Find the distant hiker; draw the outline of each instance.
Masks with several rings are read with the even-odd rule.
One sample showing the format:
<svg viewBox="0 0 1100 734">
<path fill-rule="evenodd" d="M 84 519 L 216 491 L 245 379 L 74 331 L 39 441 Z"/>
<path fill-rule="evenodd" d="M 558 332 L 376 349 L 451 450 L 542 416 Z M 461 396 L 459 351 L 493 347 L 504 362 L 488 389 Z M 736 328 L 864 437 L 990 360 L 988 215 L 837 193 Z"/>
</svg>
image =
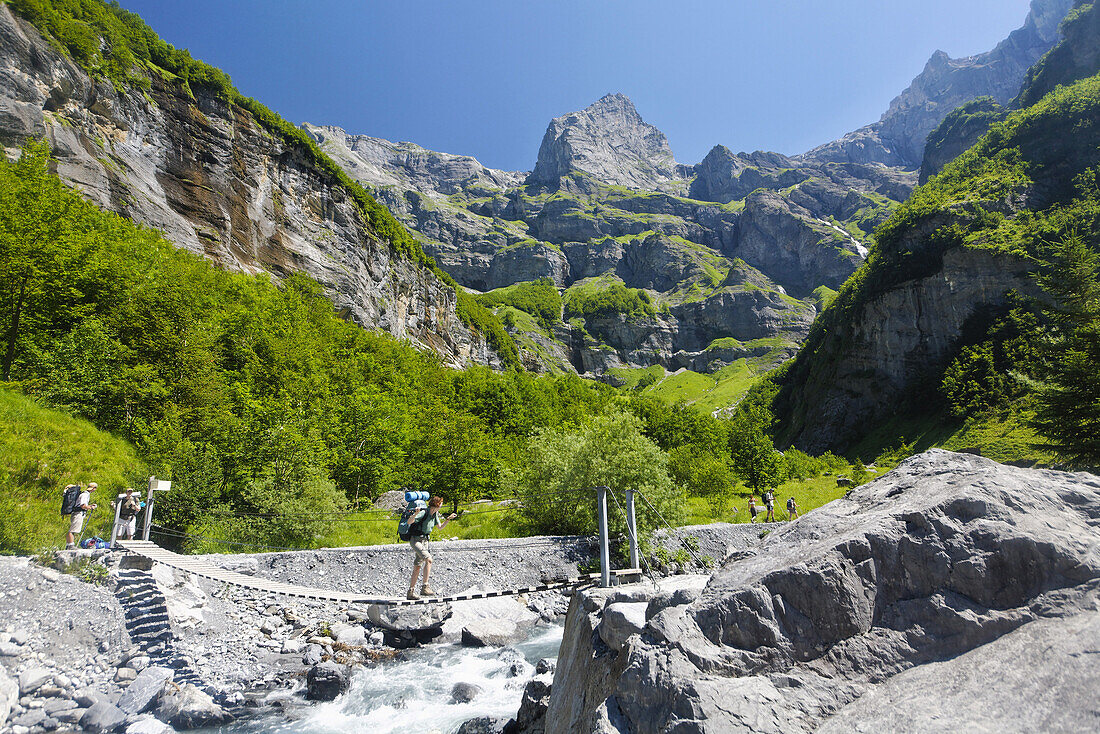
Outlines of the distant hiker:
<svg viewBox="0 0 1100 734">
<path fill-rule="evenodd" d="M 799 517 L 797 506 L 793 496 L 787 500 L 788 522 Z"/>
<path fill-rule="evenodd" d="M 125 496 L 115 502 L 120 504 L 115 531 L 116 539 L 133 539 L 136 529 L 137 516 L 143 507 L 139 498 L 133 494 L 133 488 L 129 487 L 125 489 Z"/>
<path fill-rule="evenodd" d="M 771 489 L 767 489 L 763 496 L 763 500 L 765 502 L 767 513 L 765 522 L 775 522 L 774 511 L 774 502 L 775 500 L 773 491 Z"/>
<path fill-rule="evenodd" d="M 74 536 L 82 532 L 84 522 L 87 513 L 97 508 L 96 504 L 91 503 L 91 493 L 97 489 L 98 485 L 93 482 L 88 485 L 86 490 L 80 492 L 76 501 L 76 505 L 71 515 L 70 527 L 66 537 L 66 550 L 76 548 Z"/>
<path fill-rule="evenodd" d="M 750 522 L 755 524 L 758 514 L 759 514 L 759 510 L 755 503 L 755 499 L 754 496 L 750 496 L 748 505 L 748 509 L 750 514 Z"/>
<path fill-rule="evenodd" d="M 429 535 L 436 526 L 442 528 L 458 516 L 454 512 L 445 518 L 439 517 L 439 510 L 444 500 L 438 496 L 430 498 L 427 508 L 418 511 L 409 521 L 409 544 L 414 552 L 414 564 L 407 599 L 416 600 L 423 596 L 437 596 L 429 585 L 432 557 L 428 549 Z M 422 584 L 419 596 L 416 591 L 417 581 L 423 566 Z"/>
</svg>

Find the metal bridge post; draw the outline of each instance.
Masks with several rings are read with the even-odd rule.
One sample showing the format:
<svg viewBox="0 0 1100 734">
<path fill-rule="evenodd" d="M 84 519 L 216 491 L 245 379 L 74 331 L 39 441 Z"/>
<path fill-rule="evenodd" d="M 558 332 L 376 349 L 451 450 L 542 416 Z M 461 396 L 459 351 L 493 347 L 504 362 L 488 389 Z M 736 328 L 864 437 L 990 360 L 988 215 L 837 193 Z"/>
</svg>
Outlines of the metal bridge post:
<svg viewBox="0 0 1100 734">
<path fill-rule="evenodd" d="M 627 489 L 625 492 L 626 516 L 628 526 L 629 546 L 630 568 L 635 569 L 640 568 L 639 549 L 638 545 L 636 521 L 634 497 L 634 489 Z"/>
<path fill-rule="evenodd" d="M 142 537 L 145 542 L 149 540 L 150 531 L 152 523 L 153 509 L 155 493 L 158 483 L 155 476 L 151 476 L 149 480 L 149 490 L 147 494 L 147 501 L 145 517 Z"/>
<path fill-rule="evenodd" d="M 114 521 L 112 527 L 110 543 L 108 547 L 113 549 L 115 546 L 115 542 L 117 537 L 118 523 L 120 516 L 121 506 L 124 495 L 118 495 L 115 504 L 115 512 Z"/>
<path fill-rule="evenodd" d="M 607 497 L 608 487 L 604 486 L 596 487 L 597 493 L 598 514 L 600 538 L 601 570 L 601 587 L 607 587 L 611 586 L 610 577 L 610 561 L 608 528 Z"/>
</svg>

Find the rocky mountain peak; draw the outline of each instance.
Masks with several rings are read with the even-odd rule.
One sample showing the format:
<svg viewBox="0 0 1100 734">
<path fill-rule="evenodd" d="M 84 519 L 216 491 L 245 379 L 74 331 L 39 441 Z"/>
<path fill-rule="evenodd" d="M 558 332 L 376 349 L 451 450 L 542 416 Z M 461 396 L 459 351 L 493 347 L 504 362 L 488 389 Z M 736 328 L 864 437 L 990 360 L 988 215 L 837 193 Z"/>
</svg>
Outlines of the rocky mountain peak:
<svg viewBox="0 0 1100 734">
<path fill-rule="evenodd" d="M 556 185 L 561 177 L 578 172 L 590 175 L 600 182 L 637 188 L 660 188 L 660 184 L 679 179 L 676 163 L 666 136 L 658 129 L 644 121 L 629 98 L 622 94 L 614 93 L 606 95 L 583 110 L 566 114 L 551 121 L 541 144 L 536 165 L 527 182 L 533 184 Z"/>
<path fill-rule="evenodd" d="M 1001 105 L 1006 104 L 1018 94 L 1027 70 L 1057 43 L 1059 24 L 1074 4 L 1073 0 L 1033 0 L 1023 26 L 1014 31 L 989 52 L 955 59 L 941 50 L 936 51 L 910 86 L 893 100 L 879 121 L 847 134 L 843 138 L 818 147 L 798 157 L 805 161 L 851 163 L 874 163 L 911 168 L 920 167 L 927 137 L 952 110 L 980 96 L 990 96 Z"/>
</svg>

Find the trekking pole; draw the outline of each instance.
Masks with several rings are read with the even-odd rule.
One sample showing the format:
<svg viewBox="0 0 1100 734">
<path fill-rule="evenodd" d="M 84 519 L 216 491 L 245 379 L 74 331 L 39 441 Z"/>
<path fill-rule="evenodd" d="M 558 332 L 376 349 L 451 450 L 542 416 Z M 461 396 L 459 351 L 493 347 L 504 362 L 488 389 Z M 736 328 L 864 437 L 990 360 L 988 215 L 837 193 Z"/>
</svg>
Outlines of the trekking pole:
<svg viewBox="0 0 1100 734">
<path fill-rule="evenodd" d="M 94 510 L 90 509 L 85 514 L 84 522 L 82 524 L 81 530 L 78 536 L 76 543 L 76 548 L 80 548 L 84 532 L 85 532 L 89 525 L 90 516 Z"/>
</svg>

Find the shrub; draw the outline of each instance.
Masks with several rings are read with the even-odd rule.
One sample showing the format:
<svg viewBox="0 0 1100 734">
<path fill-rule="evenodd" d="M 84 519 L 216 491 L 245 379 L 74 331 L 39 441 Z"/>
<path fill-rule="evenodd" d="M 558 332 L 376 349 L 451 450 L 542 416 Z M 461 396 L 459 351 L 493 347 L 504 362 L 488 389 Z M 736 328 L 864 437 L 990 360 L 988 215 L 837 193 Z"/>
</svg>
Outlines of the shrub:
<svg viewBox="0 0 1100 734">
<path fill-rule="evenodd" d="M 574 317 L 589 318 L 604 318 L 622 314 L 630 318 L 653 317 L 656 312 L 651 296 L 645 290 L 628 288 L 617 283 L 595 292 L 577 292 L 568 294 L 564 302 L 565 319 Z"/>
</svg>

